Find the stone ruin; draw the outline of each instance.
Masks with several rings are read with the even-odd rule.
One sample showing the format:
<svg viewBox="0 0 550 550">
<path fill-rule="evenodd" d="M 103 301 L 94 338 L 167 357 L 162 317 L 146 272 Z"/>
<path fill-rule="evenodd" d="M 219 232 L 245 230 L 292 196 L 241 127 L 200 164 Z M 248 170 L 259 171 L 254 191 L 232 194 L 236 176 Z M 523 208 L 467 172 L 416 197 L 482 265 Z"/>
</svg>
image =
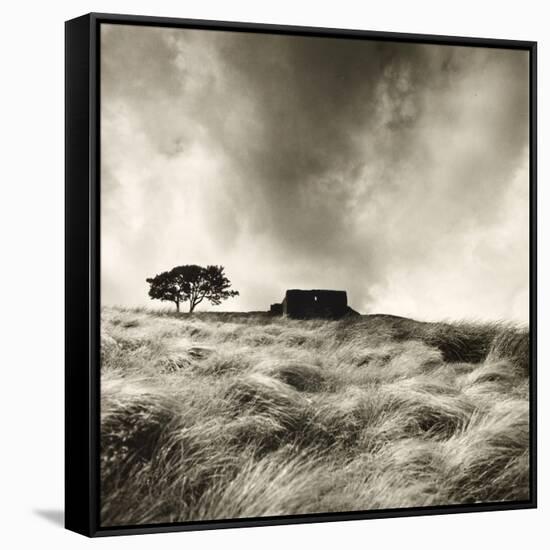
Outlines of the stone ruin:
<svg viewBox="0 0 550 550">
<path fill-rule="evenodd" d="M 359 314 L 347 305 L 347 295 L 346 291 L 333 290 L 306 290 L 292 289 L 286 291 L 285 297 L 281 303 L 272 304 L 270 308 L 270 314 L 287 316 L 291 318 L 303 319 L 310 318 L 323 318 L 336 319 L 348 315 L 357 315 Z"/>
</svg>

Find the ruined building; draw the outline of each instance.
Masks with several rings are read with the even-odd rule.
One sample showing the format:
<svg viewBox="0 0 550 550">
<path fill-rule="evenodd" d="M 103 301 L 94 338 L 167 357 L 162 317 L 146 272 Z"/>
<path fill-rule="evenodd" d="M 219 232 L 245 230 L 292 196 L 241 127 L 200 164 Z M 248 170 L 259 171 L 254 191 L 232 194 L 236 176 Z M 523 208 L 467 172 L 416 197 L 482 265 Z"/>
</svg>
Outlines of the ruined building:
<svg viewBox="0 0 550 550">
<path fill-rule="evenodd" d="M 270 313 L 274 315 L 284 315 L 293 318 L 338 318 L 348 315 L 357 315 L 359 314 L 347 305 L 347 295 L 346 291 L 329 290 L 305 290 L 294 289 L 286 291 L 284 300 L 281 304 L 271 304 Z"/>
</svg>

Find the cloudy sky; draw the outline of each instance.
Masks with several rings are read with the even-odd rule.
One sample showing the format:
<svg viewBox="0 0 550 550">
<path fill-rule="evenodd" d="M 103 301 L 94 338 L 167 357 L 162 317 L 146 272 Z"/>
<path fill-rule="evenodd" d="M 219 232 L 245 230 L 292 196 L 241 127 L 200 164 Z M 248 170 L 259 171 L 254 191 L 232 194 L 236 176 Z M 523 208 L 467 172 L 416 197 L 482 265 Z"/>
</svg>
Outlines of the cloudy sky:
<svg viewBox="0 0 550 550">
<path fill-rule="evenodd" d="M 282 298 L 287 288 L 347 289 L 349 305 L 364 313 L 390 313 L 422 319 L 528 319 L 528 54 L 521 51 L 112 25 L 101 25 L 101 165 L 102 304 L 169 306 L 148 299 L 146 278 L 179 264 L 222 264 L 240 295 L 214 310 L 262 310 Z"/>
</svg>

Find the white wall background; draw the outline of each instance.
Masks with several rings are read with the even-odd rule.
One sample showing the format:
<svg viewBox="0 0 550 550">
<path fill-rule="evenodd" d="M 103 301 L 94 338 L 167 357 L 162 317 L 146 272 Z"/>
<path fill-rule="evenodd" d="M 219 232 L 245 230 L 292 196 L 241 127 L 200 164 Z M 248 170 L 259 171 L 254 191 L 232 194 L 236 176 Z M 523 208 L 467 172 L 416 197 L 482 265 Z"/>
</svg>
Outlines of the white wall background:
<svg viewBox="0 0 550 550">
<path fill-rule="evenodd" d="M 354 2 L 345 0 L 323 4 L 318 1 L 280 0 L 268 3 L 249 0 L 174 2 L 163 0 L 117 0 L 34 2 L 22 1 L 3 4 L 0 56 L 1 130 L 2 147 L 0 211 L 1 367 L 0 400 L 2 428 L 0 432 L 0 539 L 4 548 L 84 548 L 93 544 L 106 548 L 210 548 L 351 547 L 427 549 L 541 548 L 548 537 L 549 508 L 548 435 L 549 400 L 543 398 L 550 387 L 546 369 L 550 352 L 546 335 L 550 327 L 549 294 L 545 281 L 550 280 L 549 218 L 548 165 L 545 155 L 550 144 L 550 110 L 545 103 L 550 94 L 550 58 L 546 52 L 549 14 L 544 2 L 479 0 Z M 64 20 L 92 11 L 408 32 L 539 40 L 539 336 L 539 466 L 539 509 L 521 511 L 215 531 L 90 540 L 62 529 L 63 485 L 63 215 Z"/>
</svg>

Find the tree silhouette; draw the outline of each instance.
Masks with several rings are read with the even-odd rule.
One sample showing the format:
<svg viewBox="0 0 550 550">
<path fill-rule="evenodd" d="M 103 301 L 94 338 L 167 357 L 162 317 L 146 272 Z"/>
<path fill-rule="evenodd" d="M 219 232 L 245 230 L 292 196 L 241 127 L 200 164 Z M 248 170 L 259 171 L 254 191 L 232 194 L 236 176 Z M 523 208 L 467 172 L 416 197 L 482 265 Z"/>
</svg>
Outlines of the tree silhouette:
<svg viewBox="0 0 550 550">
<path fill-rule="evenodd" d="M 210 265 L 206 267 L 195 265 L 185 265 L 175 267 L 169 271 L 161 273 L 152 278 L 147 278 L 146 282 L 150 284 L 149 295 L 152 299 L 175 302 L 178 313 L 180 309 L 180 304 L 189 300 L 189 312 L 192 313 L 197 305 L 206 300 L 210 301 L 213 305 L 218 305 L 225 299 L 239 295 L 238 291 L 230 290 L 231 284 L 229 280 L 225 275 L 223 266 Z"/>
</svg>

